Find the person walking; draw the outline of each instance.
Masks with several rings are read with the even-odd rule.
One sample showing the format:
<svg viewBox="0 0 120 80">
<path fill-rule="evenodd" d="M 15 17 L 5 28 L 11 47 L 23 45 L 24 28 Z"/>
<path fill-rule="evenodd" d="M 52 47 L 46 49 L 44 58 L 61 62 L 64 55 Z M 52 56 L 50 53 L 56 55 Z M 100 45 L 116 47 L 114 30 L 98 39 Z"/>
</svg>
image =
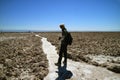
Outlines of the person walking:
<svg viewBox="0 0 120 80">
<path fill-rule="evenodd" d="M 58 62 L 54 64 L 57 66 L 61 66 L 61 62 L 63 53 L 64 53 L 64 63 L 63 61 L 64 65 L 67 65 L 67 48 L 68 44 L 66 38 L 67 38 L 67 34 L 68 34 L 67 30 L 64 25 L 65 24 L 62 24 L 59 26 L 62 31 L 62 37 L 59 37 L 59 40 L 61 40 L 60 50 L 59 51 L 59 55 Z"/>
</svg>

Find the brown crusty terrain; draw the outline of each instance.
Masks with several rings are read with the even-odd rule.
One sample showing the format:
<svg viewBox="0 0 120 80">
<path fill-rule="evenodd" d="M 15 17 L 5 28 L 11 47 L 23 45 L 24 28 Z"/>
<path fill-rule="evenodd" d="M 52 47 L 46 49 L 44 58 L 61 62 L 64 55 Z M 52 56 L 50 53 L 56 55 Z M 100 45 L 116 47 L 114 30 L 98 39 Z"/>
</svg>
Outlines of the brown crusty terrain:
<svg viewBox="0 0 120 80">
<path fill-rule="evenodd" d="M 39 80 L 43 80 L 43 79 L 48 73 L 48 62 L 46 56 L 43 52 L 42 48 L 41 44 L 42 45 L 40 38 L 34 36 L 33 34 L 29 33 L 0 33 L 0 80 L 14 80 L 12 79 L 27 80 L 25 79 L 29 80 L 32 79 Z"/>
</svg>

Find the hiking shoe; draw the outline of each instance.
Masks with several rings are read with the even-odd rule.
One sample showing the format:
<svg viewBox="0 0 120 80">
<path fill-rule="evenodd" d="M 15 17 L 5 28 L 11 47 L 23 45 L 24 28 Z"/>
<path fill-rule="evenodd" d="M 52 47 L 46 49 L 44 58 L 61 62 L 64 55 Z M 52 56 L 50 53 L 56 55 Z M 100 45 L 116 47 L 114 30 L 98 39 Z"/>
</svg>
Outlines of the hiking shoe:
<svg viewBox="0 0 120 80">
<path fill-rule="evenodd" d="M 56 66 L 61 66 L 61 64 L 59 63 L 55 63 Z"/>
</svg>

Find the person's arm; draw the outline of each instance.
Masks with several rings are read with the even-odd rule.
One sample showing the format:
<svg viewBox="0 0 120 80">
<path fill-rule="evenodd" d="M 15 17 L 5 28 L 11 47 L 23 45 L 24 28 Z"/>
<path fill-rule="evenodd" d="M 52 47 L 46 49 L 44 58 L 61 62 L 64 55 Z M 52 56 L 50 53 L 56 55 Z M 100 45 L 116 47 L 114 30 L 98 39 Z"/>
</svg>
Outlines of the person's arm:
<svg viewBox="0 0 120 80">
<path fill-rule="evenodd" d="M 66 29 L 64 29 L 64 33 L 65 35 L 64 36 L 66 37 L 68 33 Z"/>
<path fill-rule="evenodd" d="M 66 29 L 62 30 L 62 41 L 64 41 L 67 36 L 67 32 L 68 33 Z"/>
</svg>

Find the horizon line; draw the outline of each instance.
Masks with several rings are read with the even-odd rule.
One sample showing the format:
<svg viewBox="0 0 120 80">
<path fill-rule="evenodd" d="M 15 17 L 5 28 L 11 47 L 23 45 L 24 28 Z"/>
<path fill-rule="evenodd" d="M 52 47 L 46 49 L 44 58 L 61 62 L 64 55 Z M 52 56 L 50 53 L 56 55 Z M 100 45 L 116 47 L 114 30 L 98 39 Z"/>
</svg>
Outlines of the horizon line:
<svg viewBox="0 0 120 80">
<path fill-rule="evenodd" d="M 30 32 L 28 33 L 35 32 L 61 32 L 61 30 L 0 30 L 0 33 L 5 32 Z M 68 32 L 120 32 L 120 31 L 109 31 L 105 30 L 107 31 L 102 30 L 104 31 L 100 30 L 102 31 L 98 30 L 99 31 L 95 30 L 97 31 L 93 30 L 94 31 L 90 30 L 68 30 Z"/>
</svg>

